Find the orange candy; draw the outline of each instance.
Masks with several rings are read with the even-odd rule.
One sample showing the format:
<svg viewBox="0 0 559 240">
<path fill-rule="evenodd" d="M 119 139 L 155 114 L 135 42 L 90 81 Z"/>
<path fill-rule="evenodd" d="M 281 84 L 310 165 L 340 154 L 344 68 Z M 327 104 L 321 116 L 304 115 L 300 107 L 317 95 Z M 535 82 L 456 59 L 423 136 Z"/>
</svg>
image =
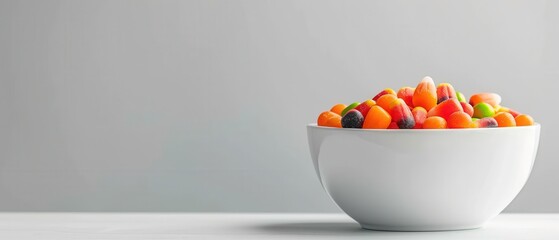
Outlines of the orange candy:
<svg viewBox="0 0 559 240">
<path fill-rule="evenodd" d="M 334 116 L 328 119 L 326 123 L 326 126 L 330 127 L 341 128 L 342 128 L 341 121 L 342 117 L 338 115 L 339 116 Z"/>
<path fill-rule="evenodd" d="M 427 117 L 427 111 L 422 107 L 416 107 L 412 110 L 412 114 L 414 118 L 415 122 L 414 129 L 421 129 L 424 122 Z"/>
<path fill-rule="evenodd" d="M 520 114 L 515 118 L 516 126 L 530 126 L 534 124 L 534 121 L 532 117 L 528 115 L 522 114 Z"/>
<path fill-rule="evenodd" d="M 403 99 L 407 105 L 411 108 L 413 108 L 413 96 L 415 89 L 416 88 L 408 87 L 402 87 L 397 93 L 397 97 Z"/>
<path fill-rule="evenodd" d="M 390 94 L 386 94 L 377 99 L 377 100 L 376 104 L 381 107 L 388 112 L 390 112 L 390 105 L 393 101 L 397 99 L 397 96 L 395 95 Z"/>
<path fill-rule="evenodd" d="M 342 111 L 348 106 L 344 104 L 339 103 L 341 104 L 337 104 L 333 106 L 330 110 L 330 111 L 335 113 L 341 116 Z"/>
<path fill-rule="evenodd" d="M 392 120 L 391 115 L 381 107 L 379 106 L 372 106 L 368 112 L 368 113 L 364 120 L 362 128 L 369 129 L 387 129 L 390 124 Z"/>
<path fill-rule="evenodd" d="M 329 119 L 333 117 L 339 116 L 341 116 L 331 111 L 325 111 L 320 114 L 317 120 L 318 127 L 319 126 L 327 126 L 327 123 Z"/>
<path fill-rule="evenodd" d="M 396 95 L 396 93 L 393 89 L 389 88 L 387 88 L 385 89 L 380 92 L 374 97 L 373 98 L 372 100 L 376 101 L 382 96 L 387 94 Z"/>
<path fill-rule="evenodd" d="M 471 96 L 469 101 L 470 105 L 474 106 L 478 104 L 479 103 L 484 102 L 492 106 L 493 107 L 497 107 L 501 102 L 501 96 L 495 93 L 479 93 Z"/>
<path fill-rule="evenodd" d="M 457 111 L 457 112 L 452 113 L 448 118 L 447 124 L 449 129 L 450 128 L 470 128 L 472 124 L 472 120 L 470 116 L 466 113 L 461 111 Z"/>
<path fill-rule="evenodd" d="M 455 98 L 451 98 L 442 102 L 428 112 L 428 117 L 433 116 L 439 116 L 445 118 L 445 120 L 448 120 L 448 117 L 453 113 L 458 111 L 462 112 L 463 110 L 461 105 L 459 101 Z"/>
<path fill-rule="evenodd" d="M 426 118 L 423 124 L 423 129 L 442 129 L 447 128 L 447 123 L 445 119 L 441 117 L 437 116 L 432 116 Z"/>
<path fill-rule="evenodd" d="M 500 112 L 493 116 L 493 117 L 497 122 L 498 123 L 498 127 L 512 127 L 516 126 L 516 122 L 514 117 L 510 113 L 506 112 Z"/>
<path fill-rule="evenodd" d="M 414 92 L 412 100 L 413 102 L 413 106 L 420 106 L 424 108 L 428 111 L 437 105 L 437 97 L 436 88 L 433 79 L 429 77 L 425 77 L 417 86 Z"/>
</svg>

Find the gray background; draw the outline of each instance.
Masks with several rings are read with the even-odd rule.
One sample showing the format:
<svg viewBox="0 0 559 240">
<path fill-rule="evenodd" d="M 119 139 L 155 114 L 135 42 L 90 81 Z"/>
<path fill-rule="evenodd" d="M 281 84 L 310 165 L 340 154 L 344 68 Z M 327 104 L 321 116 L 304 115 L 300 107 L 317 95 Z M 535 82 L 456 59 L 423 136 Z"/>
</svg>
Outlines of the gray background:
<svg viewBox="0 0 559 240">
<path fill-rule="evenodd" d="M 322 190 L 312 167 L 307 147 L 305 125 L 315 120 L 318 113 L 339 102 L 363 101 L 386 87 L 415 86 L 423 76 L 430 75 L 438 82 L 449 82 L 466 94 L 482 91 L 496 91 L 504 97 L 504 104 L 533 115 L 543 126 L 539 155 L 531 177 L 523 191 L 506 211 L 516 212 L 559 212 L 557 148 L 552 141 L 558 138 L 557 85 L 559 74 L 559 1 L 234 1 L 0 1 L 0 211 L 188 211 L 327 212 L 338 211 Z M 479 157 L 472 148 L 472 157 Z"/>
</svg>

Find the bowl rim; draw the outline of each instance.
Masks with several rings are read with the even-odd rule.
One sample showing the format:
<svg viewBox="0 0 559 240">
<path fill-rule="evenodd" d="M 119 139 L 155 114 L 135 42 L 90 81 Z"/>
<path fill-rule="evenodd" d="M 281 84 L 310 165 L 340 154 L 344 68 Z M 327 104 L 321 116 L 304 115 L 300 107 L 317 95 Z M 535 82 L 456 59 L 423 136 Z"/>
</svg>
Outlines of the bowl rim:
<svg viewBox="0 0 559 240">
<path fill-rule="evenodd" d="M 321 129 L 335 131 L 346 131 L 369 132 L 454 132 L 463 131 L 461 132 L 470 131 L 507 131 L 511 129 L 519 129 L 536 128 L 540 128 L 541 126 L 538 122 L 530 126 L 524 126 L 504 127 L 482 128 L 457 128 L 435 129 L 373 129 L 351 128 L 341 128 L 322 126 L 318 126 L 317 123 L 311 123 L 306 125 L 309 128 Z"/>
</svg>

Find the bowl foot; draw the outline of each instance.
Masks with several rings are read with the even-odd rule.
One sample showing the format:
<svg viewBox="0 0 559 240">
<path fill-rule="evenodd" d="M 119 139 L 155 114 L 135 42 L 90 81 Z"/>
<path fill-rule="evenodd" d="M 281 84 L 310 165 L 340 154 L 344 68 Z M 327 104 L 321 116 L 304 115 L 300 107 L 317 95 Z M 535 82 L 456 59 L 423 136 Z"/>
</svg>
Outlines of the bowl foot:
<svg viewBox="0 0 559 240">
<path fill-rule="evenodd" d="M 416 232 L 439 231 L 450 231 L 467 230 L 476 229 L 484 226 L 483 224 L 475 225 L 467 225 L 445 226 L 444 225 L 438 226 L 394 226 L 376 225 L 360 224 L 362 228 L 367 230 L 382 231 L 406 232 Z"/>
</svg>

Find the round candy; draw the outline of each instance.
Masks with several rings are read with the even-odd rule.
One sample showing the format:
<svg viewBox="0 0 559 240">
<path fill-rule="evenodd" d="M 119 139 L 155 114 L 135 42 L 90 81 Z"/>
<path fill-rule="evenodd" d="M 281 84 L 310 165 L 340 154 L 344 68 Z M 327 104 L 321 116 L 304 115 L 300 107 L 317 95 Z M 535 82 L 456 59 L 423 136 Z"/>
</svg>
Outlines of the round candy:
<svg viewBox="0 0 559 240">
<path fill-rule="evenodd" d="M 471 116 L 464 112 L 455 112 L 450 115 L 447 122 L 449 128 L 470 128 L 472 124 Z"/>
<path fill-rule="evenodd" d="M 532 117 L 528 115 L 523 114 L 516 116 L 515 121 L 517 126 L 530 126 L 534 124 L 534 121 Z"/>
<path fill-rule="evenodd" d="M 341 124 L 343 128 L 362 128 L 363 122 L 364 122 L 364 118 L 360 111 L 358 111 L 354 109 L 351 110 L 350 110 L 343 116 L 341 120 Z"/>
<path fill-rule="evenodd" d="M 494 117 L 498 124 L 498 127 L 512 127 L 516 126 L 515 118 L 510 113 L 506 112 L 498 112 Z"/>
<path fill-rule="evenodd" d="M 337 104 L 333 106 L 330 110 L 332 112 L 336 113 L 341 116 L 342 115 L 342 111 L 347 107 L 345 104 L 340 104 L 342 103 L 338 104 Z"/>
</svg>

